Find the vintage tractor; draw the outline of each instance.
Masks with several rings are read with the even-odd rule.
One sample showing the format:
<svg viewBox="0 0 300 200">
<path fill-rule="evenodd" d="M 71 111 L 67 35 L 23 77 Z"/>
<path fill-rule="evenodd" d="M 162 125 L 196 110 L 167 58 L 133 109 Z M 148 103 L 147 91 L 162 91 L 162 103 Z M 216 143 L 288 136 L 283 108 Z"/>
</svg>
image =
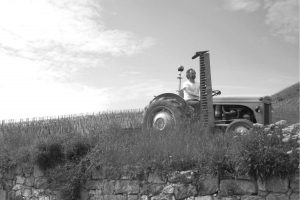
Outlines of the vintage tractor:
<svg viewBox="0 0 300 200">
<path fill-rule="evenodd" d="M 189 101 L 184 101 L 181 89 L 181 74 L 184 70 L 184 66 L 178 67 L 179 75 L 179 87 L 178 94 L 168 93 L 160 94 L 150 101 L 149 105 L 145 108 L 143 120 L 143 129 L 148 130 L 163 131 L 176 128 L 189 121 L 202 123 L 204 128 L 211 129 L 219 128 L 227 132 L 237 132 L 242 133 L 247 131 L 252 128 L 254 122 L 266 125 L 271 123 L 271 98 L 267 96 L 263 97 L 214 97 L 221 94 L 221 92 L 217 90 L 213 91 L 211 85 L 211 79 L 209 55 L 209 51 L 200 51 L 195 54 L 192 59 L 199 57 L 200 63 L 200 98 L 197 103 L 193 102 L 193 107 Z"/>
</svg>

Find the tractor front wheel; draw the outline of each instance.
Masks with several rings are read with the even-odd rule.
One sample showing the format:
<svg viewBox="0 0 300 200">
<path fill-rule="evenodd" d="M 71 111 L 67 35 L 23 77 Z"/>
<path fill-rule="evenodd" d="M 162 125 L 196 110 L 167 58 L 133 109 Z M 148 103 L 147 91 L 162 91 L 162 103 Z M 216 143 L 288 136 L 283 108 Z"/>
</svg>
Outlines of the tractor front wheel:
<svg viewBox="0 0 300 200">
<path fill-rule="evenodd" d="M 181 109 L 179 104 L 175 102 L 166 100 L 160 100 L 150 104 L 148 108 L 146 109 L 143 120 L 143 130 L 151 130 L 158 131 L 160 132 L 174 129 L 179 128 L 181 123 L 184 121 L 184 117 L 183 110 Z"/>
<path fill-rule="evenodd" d="M 230 133 L 230 132 L 234 133 L 243 134 L 247 133 L 253 126 L 253 123 L 250 121 L 246 119 L 238 119 L 236 120 L 235 120 L 229 124 L 229 125 L 226 129 L 226 133 Z"/>
</svg>

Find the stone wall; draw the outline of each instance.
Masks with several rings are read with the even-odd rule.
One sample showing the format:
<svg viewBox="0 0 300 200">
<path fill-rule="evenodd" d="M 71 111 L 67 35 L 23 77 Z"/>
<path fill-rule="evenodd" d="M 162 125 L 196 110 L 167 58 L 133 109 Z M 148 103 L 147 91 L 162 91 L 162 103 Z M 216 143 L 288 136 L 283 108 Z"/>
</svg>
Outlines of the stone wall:
<svg viewBox="0 0 300 200">
<path fill-rule="evenodd" d="M 9 172 L 0 175 L 0 200 L 19 200 L 23 199 L 30 200 L 56 200 L 58 196 L 59 192 L 50 190 L 49 187 L 47 178 L 44 175 L 43 171 L 36 166 L 33 167 L 29 166 L 28 167 L 18 168 L 9 170 Z"/>
<path fill-rule="evenodd" d="M 132 174 L 121 175 L 115 174 L 114 176 L 106 177 L 102 170 L 94 170 L 80 191 L 81 200 L 175 200 L 179 199 L 190 200 L 217 200 L 215 199 L 227 200 L 299 200 L 299 173 L 289 178 L 281 178 L 275 177 L 271 178 L 266 181 L 256 180 L 246 177 L 236 179 L 228 178 L 222 178 L 220 181 L 217 177 L 210 175 L 201 175 L 196 171 L 190 171 L 174 172 L 163 175 L 157 172 L 150 172 L 139 176 Z M 50 190 L 47 180 L 42 171 L 35 166 L 12 170 L 8 173 L 0 175 L 0 200 L 18 200 L 22 199 L 31 200 L 58 200 L 62 199 L 59 191 Z"/>
</svg>

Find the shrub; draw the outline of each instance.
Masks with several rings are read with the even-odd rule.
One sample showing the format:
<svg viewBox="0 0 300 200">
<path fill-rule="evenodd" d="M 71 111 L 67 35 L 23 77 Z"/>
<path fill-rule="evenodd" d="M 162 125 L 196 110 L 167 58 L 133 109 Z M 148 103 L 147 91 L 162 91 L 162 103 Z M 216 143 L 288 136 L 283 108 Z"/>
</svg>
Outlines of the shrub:
<svg viewBox="0 0 300 200">
<path fill-rule="evenodd" d="M 299 148 L 298 150 L 299 132 L 295 129 L 291 130 L 290 135 L 291 135 L 289 140 L 286 139 L 285 126 L 277 125 L 274 124 L 267 127 L 255 127 L 249 134 L 236 138 L 236 141 L 241 144 L 241 148 L 240 155 L 238 156 L 240 168 L 247 170 L 250 175 L 256 178 L 266 179 L 271 176 L 276 176 L 285 177 L 289 175 L 294 173 L 298 169 L 299 163 Z"/>
<path fill-rule="evenodd" d="M 79 162 L 81 158 L 87 154 L 91 147 L 91 146 L 92 145 L 85 141 L 78 140 L 73 143 L 70 144 L 70 147 L 67 147 L 66 154 L 66 158 L 71 161 L 75 162 Z"/>
<path fill-rule="evenodd" d="M 44 170 L 52 168 L 63 162 L 64 158 L 63 147 L 61 143 L 57 142 L 52 142 L 48 144 L 46 143 L 42 143 L 38 144 L 37 148 L 36 157 L 35 161 L 37 165 L 38 165 L 40 169 Z"/>
<path fill-rule="evenodd" d="M 62 164 L 47 170 L 46 173 L 49 182 L 52 189 L 61 191 L 63 199 L 66 200 L 73 200 L 80 199 L 80 195 L 81 187 L 86 178 L 85 174 L 86 166 L 83 159 L 80 163 L 75 163 L 67 161 L 66 162 Z"/>
</svg>

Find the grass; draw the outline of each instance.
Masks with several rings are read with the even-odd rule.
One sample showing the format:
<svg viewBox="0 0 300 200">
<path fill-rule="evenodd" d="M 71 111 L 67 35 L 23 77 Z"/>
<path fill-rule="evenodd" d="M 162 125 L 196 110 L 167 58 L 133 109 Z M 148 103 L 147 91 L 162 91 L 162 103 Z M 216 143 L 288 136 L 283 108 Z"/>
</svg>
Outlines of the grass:
<svg viewBox="0 0 300 200">
<path fill-rule="evenodd" d="M 142 112 L 138 110 L 136 111 L 125 111 L 105 113 L 101 113 L 93 115 L 78 116 L 45 120 L 31 121 L 25 121 L 9 123 L 4 123 L 0 124 L 0 152 L 6 156 L 6 158 L 10 160 L 10 165 L 13 165 L 17 163 L 29 162 L 33 162 L 32 156 L 34 153 L 37 145 L 43 143 L 53 143 L 53 141 L 59 141 L 64 148 L 69 145 L 68 143 L 79 138 L 90 141 L 93 145 L 101 139 L 103 135 L 113 135 L 112 133 L 127 129 L 131 129 L 140 128 L 142 116 Z"/>
<path fill-rule="evenodd" d="M 288 121 L 289 124 L 298 123 L 299 123 L 299 81 L 298 83 L 292 85 L 292 86 L 288 87 L 273 95 L 272 96 L 273 101 L 272 104 L 274 112 L 273 113 L 273 122 L 275 122 L 283 119 Z"/>
<path fill-rule="evenodd" d="M 194 124 L 175 131 L 162 134 L 141 131 L 142 111 L 123 111 L 80 116 L 72 116 L 63 118 L 33 121 L 28 121 L 0 124 L 0 172 L 4 172 L 17 165 L 30 164 L 37 164 L 49 173 L 49 179 L 53 180 L 56 186 L 63 187 L 69 199 L 75 199 L 78 186 L 90 169 L 97 168 L 113 168 L 111 176 L 119 176 L 125 165 L 137 171 L 141 169 L 158 170 L 163 173 L 173 170 L 199 169 L 202 173 L 219 174 L 245 174 L 250 173 L 254 176 L 269 176 L 269 172 L 283 176 L 293 172 L 299 165 L 297 137 L 299 140 L 299 135 L 295 131 L 288 136 L 295 139 L 287 141 L 283 139 L 289 134 L 282 132 L 283 127 L 271 128 L 265 131 L 265 127 L 256 129 L 251 135 L 240 137 L 224 134 L 214 134 L 203 132 L 200 125 Z M 282 91 L 273 96 L 273 114 L 274 122 L 284 119 L 290 124 L 299 122 L 299 84 Z"/>
<path fill-rule="evenodd" d="M 207 136 L 203 136 L 204 134 L 197 133 L 200 128 L 196 127 L 190 128 L 190 131 L 183 130 L 175 133 L 156 136 L 151 138 L 143 133 L 140 129 L 142 118 L 142 110 L 132 110 L 130 111 L 124 111 L 101 113 L 91 115 L 77 116 L 71 116 L 62 118 L 32 121 L 26 121 L 0 124 L 0 151 L 3 159 L 9 160 L 10 165 L 26 162 L 35 162 L 33 157 L 38 145 L 42 143 L 52 143 L 56 141 L 62 145 L 65 151 L 71 151 L 67 148 L 77 140 L 86 142 L 92 147 L 100 149 L 105 147 L 106 150 L 111 152 L 116 151 L 115 156 L 120 158 L 113 158 L 113 156 L 108 156 L 110 160 L 117 160 L 123 158 L 128 161 L 128 149 L 133 155 L 131 159 L 138 159 L 136 157 L 150 157 L 147 159 L 161 159 L 158 155 L 168 156 L 171 152 L 179 158 L 192 159 L 198 153 L 204 150 L 199 147 L 208 148 L 206 145 Z M 299 122 L 299 82 L 273 95 L 273 116 L 274 122 L 284 119 L 290 124 Z M 122 155 L 125 151 L 127 155 Z M 151 156 L 156 158 L 150 158 Z"/>
</svg>

